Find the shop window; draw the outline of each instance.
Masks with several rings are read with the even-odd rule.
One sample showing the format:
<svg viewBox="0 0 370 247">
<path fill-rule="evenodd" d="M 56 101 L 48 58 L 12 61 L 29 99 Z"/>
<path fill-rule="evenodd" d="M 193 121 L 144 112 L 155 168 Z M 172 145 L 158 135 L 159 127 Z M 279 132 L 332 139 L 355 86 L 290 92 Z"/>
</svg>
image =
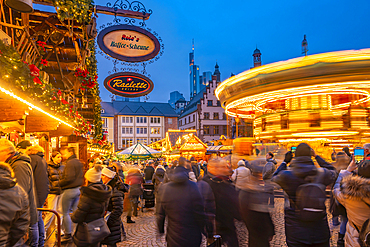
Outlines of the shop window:
<svg viewBox="0 0 370 247">
<path fill-rule="evenodd" d="M 287 113 L 285 114 L 281 114 L 281 128 L 282 130 L 289 129 L 289 114 Z"/>
<path fill-rule="evenodd" d="M 209 135 L 210 133 L 210 131 L 209 126 L 204 126 L 203 131 L 204 129 L 204 135 Z"/>
<path fill-rule="evenodd" d="M 316 113 L 317 112 L 313 113 L 309 113 L 309 125 L 310 123 L 309 127 L 320 127 L 321 125 L 320 117 L 320 113 Z"/>
<path fill-rule="evenodd" d="M 214 120 L 218 120 L 219 118 L 219 114 L 220 113 L 217 112 L 213 113 L 213 118 Z"/>
<path fill-rule="evenodd" d="M 213 106 L 213 101 L 212 100 L 208 100 L 207 102 L 207 106 Z"/>
<path fill-rule="evenodd" d="M 210 116 L 209 112 L 204 112 L 204 118 L 205 120 L 209 120 Z"/>
</svg>

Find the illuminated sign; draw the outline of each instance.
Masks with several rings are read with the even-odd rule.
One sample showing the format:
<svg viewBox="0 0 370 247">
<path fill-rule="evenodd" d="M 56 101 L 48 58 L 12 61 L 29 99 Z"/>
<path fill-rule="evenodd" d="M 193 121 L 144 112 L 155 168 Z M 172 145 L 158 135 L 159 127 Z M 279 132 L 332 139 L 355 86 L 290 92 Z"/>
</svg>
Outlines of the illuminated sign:
<svg viewBox="0 0 370 247">
<path fill-rule="evenodd" d="M 101 31 L 98 36 L 98 44 L 102 51 L 103 51 L 110 56 L 117 59 L 128 62 L 137 62 L 146 61 L 151 59 L 155 57 L 159 52 L 160 48 L 160 44 L 157 38 L 151 33 L 146 30 L 139 27 L 127 25 L 123 24 L 124 25 L 117 25 L 109 27 Z"/>
<path fill-rule="evenodd" d="M 104 80 L 104 85 L 107 90 L 116 95 L 127 97 L 138 97 L 143 96 L 149 94 L 153 90 L 154 86 L 153 82 L 148 78 L 140 74 L 128 72 L 119 72 L 121 73 L 116 73 L 109 76 Z"/>
</svg>

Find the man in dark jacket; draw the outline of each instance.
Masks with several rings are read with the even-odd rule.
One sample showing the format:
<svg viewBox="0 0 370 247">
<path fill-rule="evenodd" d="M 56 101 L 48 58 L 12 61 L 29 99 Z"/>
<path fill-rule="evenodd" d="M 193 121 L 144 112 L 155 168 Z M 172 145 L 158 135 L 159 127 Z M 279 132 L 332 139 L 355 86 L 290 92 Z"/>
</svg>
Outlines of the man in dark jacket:
<svg viewBox="0 0 370 247">
<path fill-rule="evenodd" d="M 177 166 L 171 177 L 171 182 L 161 185 L 158 192 L 157 221 L 158 230 L 160 234 L 164 234 L 165 219 L 168 215 L 168 222 L 166 239 L 168 247 L 190 247 L 200 246 L 202 238 L 201 234 L 204 228 L 205 221 L 204 208 L 204 204 L 196 183 L 189 181 L 189 170 L 182 166 Z"/>
<path fill-rule="evenodd" d="M 72 147 L 62 147 L 60 151 L 64 160 L 66 160 L 65 167 L 62 176 L 59 183 L 63 191 L 62 198 L 63 223 L 65 234 L 62 239 L 62 242 L 66 242 L 72 239 L 71 232 L 72 234 L 72 223 L 70 215 L 77 207 L 79 199 L 80 193 L 80 188 L 83 184 L 83 166 L 81 162 L 77 158 L 75 154 L 75 149 Z"/>
<path fill-rule="evenodd" d="M 241 220 L 241 217 L 239 213 L 239 208 L 238 193 L 229 178 L 233 172 L 224 159 L 216 158 L 209 161 L 208 166 L 208 174 L 204 176 L 203 180 L 209 184 L 212 189 L 215 198 L 216 210 L 216 233 L 222 236 L 223 241 L 229 245 L 227 246 L 238 247 L 239 245 L 236 230 L 234 223 L 234 219 Z"/>
<path fill-rule="evenodd" d="M 26 233 L 29 226 L 30 217 L 29 214 L 29 204 L 28 197 L 24 190 L 17 184 L 14 178 L 14 174 L 10 166 L 4 162 L 0 162 L 0 223 L 0 246 L 14 246 Z"/>
<path fill-rule="evenodd" d="M 295 156 L 288 169 L 286 164 L 290 162 L 288 153 L 285 159 L 273 176 L 272 181 L 277 183 L 285 191 L 289 198 L 290 206 L 285 208 L 285 222 L 286 242 L 289 247 L 307 246 L 318 247 L 329 247 L 330 234 L 326 214 L 323 218 L 316 221 L 304 221 L 296 212 L 296 205 L 297 201 L 296 192 L 299 186 L 307 183 L 314 182 L 327 186 L 335 181 L 336 176 L 336 172 L 333 166 L 326 162 L 311 149 L 307 143 L 300 143 L 295 152 Z M 321 168 L 317 169 L 310 156 L 314 156 Z"/>
<path fill-rule="evenodd" d="M 30 208 L 30 226 L 36 224 L 38 220 L 38 217 L 36 203 L 36 198 L 34 186 L 34 182 L 32 168 L 30 164 L 30 158 L 20 153 L 16 152 L 14 145 L 8 140 L 4 139 L 0 139 L 0 161 L 8 163 L 14 171 L 14 176 L 19 186 L 22 187 L 28 196 Z"/>
</svg>

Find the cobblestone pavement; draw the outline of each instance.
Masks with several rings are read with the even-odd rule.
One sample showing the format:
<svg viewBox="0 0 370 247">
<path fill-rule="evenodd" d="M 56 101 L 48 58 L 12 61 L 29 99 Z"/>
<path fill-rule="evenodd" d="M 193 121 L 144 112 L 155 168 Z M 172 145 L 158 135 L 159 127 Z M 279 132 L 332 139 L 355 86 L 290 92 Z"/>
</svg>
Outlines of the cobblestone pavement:
<svg viewBox="0 0 370 247">
<path fill-rule="evenodd" d="M 165 236 L 157 237 L 155 221 L 154 209 L 144 209 L 144 212 L 139 212 L 138 217 L 133 217 L 133 220 L 137 223 L 131 224 L 126 224 L 126 213 L 122 216 L 127 236 L 126 240 L 116 245 L 122 247 L 165 247 L 166 245 Z M 284 198 L 275 198 L 275 208 L 272 213 L 272 217 L 275 227 L 275 232 L 276 234 L 271 242 L 271 247 L 286 247 L 284 229 Z M 240 245 L 240 247 L 244 247 L 248 246 L 248 232 L 243 222 L 235 222 L 237 228 Z M 331 227 L 331 215 L 328 213 L 328 218 L 331 231 L 331 247 L 336 247 L 337 234 L 339 230 L 339 227 Z M 55 246 L 55 238 L 51 238 L 44 246 L 50 247 Z M 65 247 L 75 246 L 71 243 L 61 246 Z M 202 247 L 206 247 L 205 241 L 203 241 Z"/>
<path fill-rule="evenodd" d="M 161 247 L 166 246 L 164 235 L 162 238 L 158 238 L 156 232 L 154 209 L 144 209 L 143 213 L 140 212 L 139 216 L 134 218 L 136 224 L 128 224 L 124 222 L 127 237 L 126 241 L 118 244 L 119 247 L 133 246 L 134 247 L 147 247 L 156 246 Z M 285 240 L 284 227 L 284 213 L 283 209 L 284 203 L 284 199 L 278 197 L 275 201 L 275 208 L 272 214 L 273 221 L 275 226 L 275 230 L 276 234 L 271 242 L 271 246 L 274 247 L 286 246 Z M 239 242 L 241 247 L 248 246 L 248 233 L 246 228 L 244 224 L 236 221 L 235 223 L 237 227 L 238 231 Z M 337 233 L 340 227 L 331 228 L 332 235 L 331 244 L 332 247 L 336 246 L 336 241 Z M 202 247 L 205 247 L 207 244 L 203 243 Z M 331 222 L 331 218 L 329 218 L 329 222 Z M 329 217 L 332 216 L 328 213 Z M 125 219 L 125 216 L 122 218 Z"/>
</svg>

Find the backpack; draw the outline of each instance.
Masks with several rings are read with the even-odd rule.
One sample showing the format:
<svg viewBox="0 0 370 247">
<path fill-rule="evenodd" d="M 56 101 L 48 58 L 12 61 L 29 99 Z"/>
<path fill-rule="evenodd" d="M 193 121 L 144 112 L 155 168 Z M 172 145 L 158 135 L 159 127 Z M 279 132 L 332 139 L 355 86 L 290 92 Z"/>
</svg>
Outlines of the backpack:
<svg viewBox="0 0 370 247">
<path fill-rule="evenodd" d="M 326 216 L 326 208 L 325 203 L 326 199 L 325 186 L 319 183 L 321 177 L 322 177 L 323 173 L 322 169 L 318 169 L 319 174 L 316 177 L 315 181 L 311 183 L 302 184 L 297 188 L 296 195 L 296 213 L 302 221 L 318 221 L 322 219 Z"/>
<path fill-rule="evenodd" d="M 359 243 L 361 247 L 370 247 L 370 219 L 367 219 L 363 224 L 361 228 L 361 230 L 359 230 L 357 226 L 352 222 L 352 223 L 356 229 L 359 234 Z M 370 205 L 365 202 L 364 203 L 370 208 Z"/>
</svg>

